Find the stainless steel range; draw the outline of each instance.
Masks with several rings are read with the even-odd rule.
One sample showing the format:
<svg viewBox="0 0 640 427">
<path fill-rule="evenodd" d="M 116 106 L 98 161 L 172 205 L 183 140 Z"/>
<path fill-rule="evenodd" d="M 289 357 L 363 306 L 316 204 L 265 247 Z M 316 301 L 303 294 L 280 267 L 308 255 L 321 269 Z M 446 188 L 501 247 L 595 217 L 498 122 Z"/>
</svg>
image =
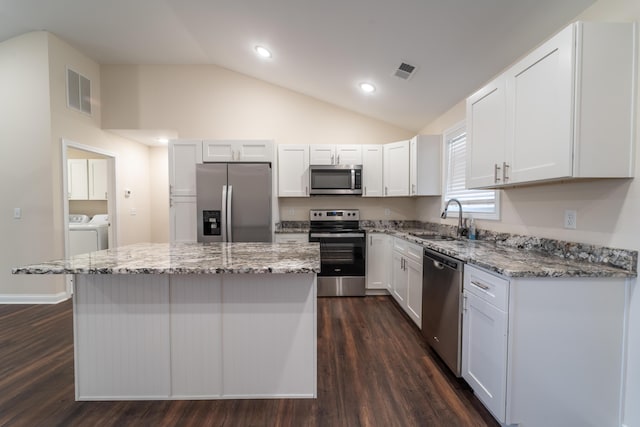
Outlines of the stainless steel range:
<svg viewBox="0 0 640 427">
<path fill-rule="evenodd" d="M 359 228 L 359 210 L 310 210 L 310 227 L 309 242 L 320 242 L 321 264 L 321 271 L 318 275 L 318 296 L 365 296 L 365 253 L 366 239 L 365 232 Z"/>
</svg>

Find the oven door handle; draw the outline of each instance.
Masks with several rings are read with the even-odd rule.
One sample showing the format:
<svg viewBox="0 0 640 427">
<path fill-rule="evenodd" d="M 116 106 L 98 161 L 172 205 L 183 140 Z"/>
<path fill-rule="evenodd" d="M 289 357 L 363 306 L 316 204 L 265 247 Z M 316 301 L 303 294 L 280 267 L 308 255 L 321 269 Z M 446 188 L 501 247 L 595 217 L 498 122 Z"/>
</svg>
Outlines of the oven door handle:
<svg viewBox="0 0 640 427">
<path fill-rule="evenodd" d="M 365 233 L 310 233 L 310 238 L 343 238 L 347 237 L 348 238 L 350 237 L 363 238 L 365 237 Z"/>
</svg>

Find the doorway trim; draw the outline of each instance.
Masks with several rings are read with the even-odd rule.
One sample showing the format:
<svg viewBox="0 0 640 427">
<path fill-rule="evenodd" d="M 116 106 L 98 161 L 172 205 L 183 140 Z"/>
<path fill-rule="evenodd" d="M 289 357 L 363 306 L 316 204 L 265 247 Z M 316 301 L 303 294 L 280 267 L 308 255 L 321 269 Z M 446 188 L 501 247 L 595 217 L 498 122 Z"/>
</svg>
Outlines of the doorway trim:
<svg viewBox="0 0 640 427">
<path fill-rule="evenodd" d="M 108 232 L 109 248 L 117 247 L 118 243 L 117 210 L 117 180 L 116 176 L 117 154 L 113 152 L 92 146 L 78 143 L 65 138 L 61 138 L 62 178 L 62 191 L 64 250 L 65 259 L 69 257 L 69 210 L 68 187 L 68 161 L 67 151 L 71 148 L 85 151 L 101 155 L 107 157 L 107 168 L 108 172 L 107 187 L 107 208 L 109 216 L 109 225 Z M 73 292 L 73 282 L 72 275 L 67 275 L 66 286 L 66 291 L 69 297 Z"/>
</svg>

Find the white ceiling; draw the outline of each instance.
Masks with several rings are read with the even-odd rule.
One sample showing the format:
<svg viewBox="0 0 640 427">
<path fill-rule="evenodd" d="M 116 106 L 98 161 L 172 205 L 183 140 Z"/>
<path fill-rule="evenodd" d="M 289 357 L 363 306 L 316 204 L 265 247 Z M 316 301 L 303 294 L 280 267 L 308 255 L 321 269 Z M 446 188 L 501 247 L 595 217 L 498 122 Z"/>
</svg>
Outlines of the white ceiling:
<svg viewBox="0 0 640 427">
<path fill-rule="evenodd" d="M 0 0 L 0 41 L 33 30 L 49 30 L 100 63 L 163 64 L 216 64 L 397 125 L 412 131 L 418 131 L 587 8 L 593 0 L 213 0 Z M 402 60 L 419 67 L 414 77 L 407 82 L 391 76 Z M 253 49 L 257 43 L 272 49 L 274 58 L 266 61 L 255 56 Z M 378 88 L 373 95 L 364 95 L 356 88 L 360 81 L 372 81 Z"/>
</svg>

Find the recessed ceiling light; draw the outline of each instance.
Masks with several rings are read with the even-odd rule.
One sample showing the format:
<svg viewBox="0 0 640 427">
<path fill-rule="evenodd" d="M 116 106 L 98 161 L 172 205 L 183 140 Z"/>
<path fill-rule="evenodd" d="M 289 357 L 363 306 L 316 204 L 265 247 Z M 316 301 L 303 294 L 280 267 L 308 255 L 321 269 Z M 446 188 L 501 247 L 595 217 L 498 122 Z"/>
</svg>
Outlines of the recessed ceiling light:
<svg viewBox="0 0 640 427">
<path fill-rule="evenodd" d="M 260 57 L 267 58 L 267 59 L 272 57 L 272 55 L 270 51 L 266 48 L 262 46 L 256 46 L 255 49 L 256 52 Z"/>
<path fill-rule="evenodd" d="M 359 86 L 362 91 L 366 93 L 371 93 L 375 92 L 376 88 L 373 84 L 365 82 L 361 83 L 360 82 Z"/>
<path fill-rule="evenodd" d="M 167 144 L 169 141 L 169 139 L 164 137 L 159 137 L 155 139 L 157 142 L 163 144 Z"/>
</svg>

